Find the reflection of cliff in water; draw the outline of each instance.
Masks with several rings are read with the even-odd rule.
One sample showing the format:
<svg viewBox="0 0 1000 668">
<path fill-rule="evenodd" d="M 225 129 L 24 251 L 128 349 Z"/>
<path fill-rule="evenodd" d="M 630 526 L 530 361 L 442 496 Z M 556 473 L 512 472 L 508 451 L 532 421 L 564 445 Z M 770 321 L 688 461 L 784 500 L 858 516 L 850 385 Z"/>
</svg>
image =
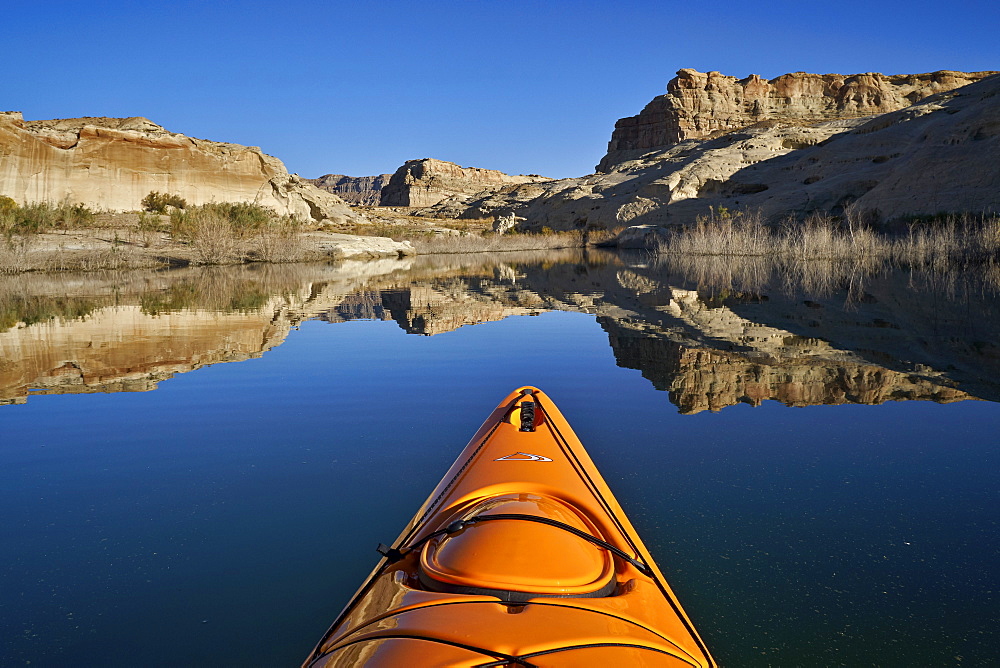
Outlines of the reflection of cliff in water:
<svg viewBox="0 0 1000 668">
<path fill-rule="evenodd" d="M 946 402 L 970 398 L 1000 399 L 1000 354 L 996 336 L 1000 315 L 989 276 L 890 271 L 877 267 L 810 268 L 798 285 L 792 275 L 768 275 L 755 265 L 651 265 L 647 257 L 575 252 L 432 257 L 327 266 L 243 267 L 76 277 L 16 277 L 0 281 L 0 402 L 22 402 L 29 394 L 153 389 L 161 379 L 211 363 L 249 359 L 281 343 L 292 327 L 309 318 L 335 323 L 361 319 L 393 321 L 409 333 L 431 335 L 511 316 L 562 310 L 593 314 L 607 333 L 618 365 L 637 369 L 685 413 L 772 399 L 791 405 L 864 403 L 919 399 Z"/>
<path fill-rule="evenodd" d="M 775 400 L 790 406 L 830 404 L 880 404 L 888 401 L 911 400 L 930 400 L 943 403 L 974 398 L 950 384 L 947 379 L 892 370 L 881 366 L 819 357 L 808 353 L 800 357 L 790 354 L 780 357 L 762 352 L 726 351 L 708 348 L 690 347 L 664 337 L 651 336 L 642 329 L 636 330 L 623 323 L 601 318 L 601 324 L 607 332 L 619 366 L 637 369 L 658 389 L 668 391 L 672 402 L 684 413 L 695 413 L 705 410 L 716 410 L 739 403 L 759 405 L 766 400 Z M 805 347 L 815 340 L 804 339 L 798 342 Z"/>
<path fill-rule="evenodd" d="M 413 258 L 341 263 L 337 265 L 255 265 L 114 273 L 0 276 L 0 404 L 23 403 L 32 395 L 152 390 L 171 376 L 221 362 L 240 361 L 256 357 L 284 341 L 291 328 L 306 320 L 319 318 L 335 322 L 357 319 L 396 319 L 410 331 L 427 334 L 525 312 L 505 307 L 494 300 L 463 297 L 461 287 L 419 289 L 420 281 L 448 280 L 452 277 L 494 275 L 497 261 L 487 256 L 472 258 L 423 258 L 415 265 Z M 551 261 L 580 259 L 578 251 L 548 256 Z M 505 254 L 508 260 L 516 261 L 520 254 Z"/>
<path fill-rule="evenodd" d="M 346 264 L 339 268 L 323 266 L 258 266 L 206 268 L 159 272 L 4 277 L 0 282 L 0 403 L 23 403 L 29 395 L 152 390 L 164 379 L 211 364 L 251 359 L 283 342 L 291 328 L 354 293 L 370 275 L 405 267 L 397 261 Z"/>
<path fill-rule="evenodd" d="M 993 277 L 967 272 L 962 280 L 932 272 L 906 272 L 875 268 L 862 273 L 855 264 L 842 274 L 810 267 L 808 291 L 788 274 L 751 283 L 745 279 L 763 276 L 757 271 L 741 276 L 717 261 L 715 275 L 725 281 L 720 285 L 707 276 L 674 271 L 668 266 L 651 266 L 640 256 L 608 275 L 608 270 L 588 270 L 585 275 L 602 290 L 592 310 L 607 333 L 619 365 L 640 370 L 658 389 L 665 390 L 683 413 L 719 408 L 737 403 L 757 404 L 770 398 L 791 405 L 858 403 L 876 404 L 891 400 L 923 399 L 944 402 L 970 398 L 1000 399 L 1000 350 L 995 333 L 1000 320 Z"/>
</svg>

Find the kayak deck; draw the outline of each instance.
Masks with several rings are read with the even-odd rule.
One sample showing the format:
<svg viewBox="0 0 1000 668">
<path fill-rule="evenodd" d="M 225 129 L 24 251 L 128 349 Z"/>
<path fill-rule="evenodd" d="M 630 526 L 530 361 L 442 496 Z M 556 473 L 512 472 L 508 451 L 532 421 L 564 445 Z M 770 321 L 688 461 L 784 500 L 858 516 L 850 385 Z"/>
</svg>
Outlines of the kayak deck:
<svg viewBox="0 0 1000 668">
<path fill-rule="evenodd" d="M 616 664 L 635 666 L 715 666 L 708 650 L 572 429 L 549 398 L 537 388 L 523 387 L 512 393 L 495 409 L 393 545 L 380 547 L 383 558 L 304 664 L 310 668 L 352 666 L 568 666 Z"/>
</svg>

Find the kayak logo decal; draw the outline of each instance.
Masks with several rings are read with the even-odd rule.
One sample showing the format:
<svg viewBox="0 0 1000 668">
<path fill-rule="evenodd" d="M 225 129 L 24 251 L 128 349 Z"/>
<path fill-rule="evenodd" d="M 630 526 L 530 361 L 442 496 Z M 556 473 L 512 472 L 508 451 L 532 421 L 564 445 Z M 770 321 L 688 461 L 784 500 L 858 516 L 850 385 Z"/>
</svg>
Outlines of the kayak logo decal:
<svg viewBox="0 0 1000 668">
<path fill-rule="evenodd" d="M 516 453 L 495 459 L 494 461 L 528 461 L 549 462 L 553 461 L 550 458 L 538 455 L 520 452 L 516 452 Z"/>
</svg>

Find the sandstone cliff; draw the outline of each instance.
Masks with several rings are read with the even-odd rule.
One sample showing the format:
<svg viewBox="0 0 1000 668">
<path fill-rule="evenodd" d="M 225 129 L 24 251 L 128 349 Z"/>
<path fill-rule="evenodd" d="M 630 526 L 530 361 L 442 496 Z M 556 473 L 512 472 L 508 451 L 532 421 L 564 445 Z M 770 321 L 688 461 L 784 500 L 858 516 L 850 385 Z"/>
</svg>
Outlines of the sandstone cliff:
<svg viewBox="0 0 1000 668">
<path fill-rule="evenodd" d="M 472 195 L 483 192 L 495 191 L 506 186 L 527 183 L 550 181 L 550 179 L 536 175 L 522 175 L 512 176 L 496 170 L 462 167 L 456 164 L 434 159 L 421 159 L 405 162 L 390 178 L 388 183 L 381 190 L 380 206 L 427 207 L 453 196 Z"/>
<path fill-rule="evenodd" d="M 20 112 L 0 113 L 0 193 L 11 197 L 20 203 L 69 201 L 107 210 L 138 210 L 143 197 L 151 191 L 175 193 L 192 205 L 215 201 L 255 202 L 279 212 L 319 221 L 360 222 L 364 219 L 350 210 L 341 199 L 287 172 L 282 162 L 254 147 L 197 139 L 168 131 L 145 118 L 86 118 L 24 121 Z"/>
<path fill-rule="evenodd" d="M 885 76 L 879 73 L 867 73 L 854 75 L 791 73 L 767 80 L 753 74 L 743 80 L 716 72 L 702 73 L 692 69 L 681 69 L 667 85 L 667 93 L 655 98 L 636 116 L 621 119 L 617 122 L 605 156 L 597 167 L 597 171 L 608 172 L 614 165 L 652 150 L 663 149 L 686 139 L 699 139 L 711 137 L 766 121 L 778 121 L 801 124 L 882 114 L 907 107 L 930 95 L 951 90 L 979 80 L 996 72 L 969 73 L 948 71 L 921 74 Z"/>
<path fill-rule="evenodd" d="M 315 179 L 305 179 L 309 182 L 321 189 L 334 194 L 350 204 L 370 206 L 377 206 L 380 201 L 381 192 L 390 179 L 391 174 L 384 174 L 373 176 L 354 177 L 337 174 L 328 174 Z"/>
<path fill-rule="evenodd" d="M 526 220 L 521 227 L 561 229 L 690 223 L 713 207 L 759 210 L 770 218 L 801 217 L 813 211 L 837 214 L 850 203 L 883 219 L 948 212 L 1000 213 L 1000 106 L 1000 74 L 959 88 L 932 96 L 910 107 L 878 116 L 817 122 L 807 126 L 777 122 L 759 124 L 709 139 L 687 139 L 662 150 L 647 151 L 639 158 L 618 163 L 609 173 L 511 187 L 471 199 L 453 198 L 423 210 L 422 214 L 471 218 L 513 213 Z"/>
</svg>

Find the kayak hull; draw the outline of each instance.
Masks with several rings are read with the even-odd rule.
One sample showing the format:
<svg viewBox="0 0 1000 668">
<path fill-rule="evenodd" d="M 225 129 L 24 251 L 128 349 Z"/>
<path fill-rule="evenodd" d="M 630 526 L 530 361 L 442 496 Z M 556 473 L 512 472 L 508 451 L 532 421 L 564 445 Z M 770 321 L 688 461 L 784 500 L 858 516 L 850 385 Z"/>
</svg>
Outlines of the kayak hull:
<svg viewBox="0 0 1000 668">
<path fill-rule="evenodd" d="M 304 664 L 308 668 L 352 666 L 568 666 L 617 664 L 635 666 L 716 666 L 696 630 L 578 438 L 550 398 L 535 387 L 520 387 L 509 395 L 493 411 L 392 546 L 380 546 L 384 556 Z"/>
</svg>

